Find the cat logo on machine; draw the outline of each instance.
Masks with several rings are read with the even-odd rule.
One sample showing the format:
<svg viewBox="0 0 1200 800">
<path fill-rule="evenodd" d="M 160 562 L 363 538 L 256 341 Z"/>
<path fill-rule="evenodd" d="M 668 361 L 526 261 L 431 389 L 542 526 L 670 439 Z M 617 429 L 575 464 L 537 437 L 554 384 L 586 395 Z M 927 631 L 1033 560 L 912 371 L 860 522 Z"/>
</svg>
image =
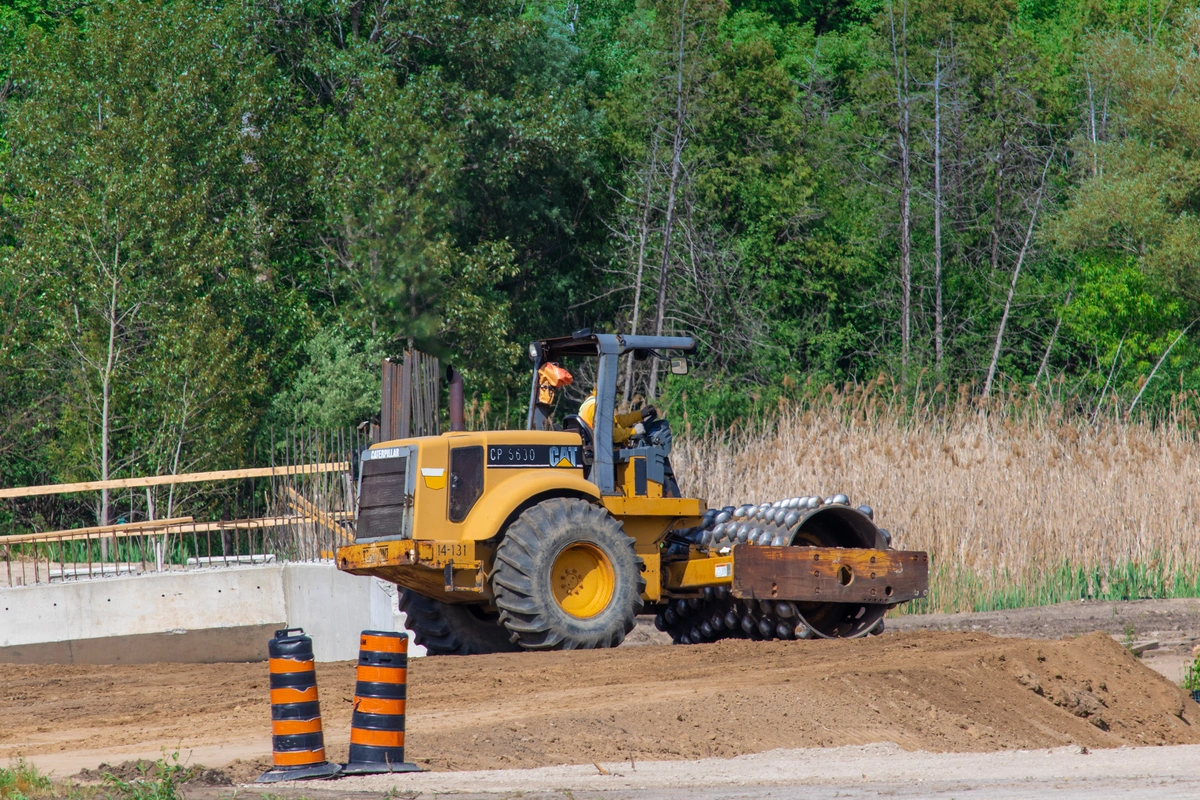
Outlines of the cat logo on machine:
<svg viewBox="0 0 1200 800">
<path fill-rule="evenodd" d="M 577 463 L 579 446 L 549 446 L 549 461 L 552 466 L 556 467 L 575 468 L 580 465 Z"/>
</svg>

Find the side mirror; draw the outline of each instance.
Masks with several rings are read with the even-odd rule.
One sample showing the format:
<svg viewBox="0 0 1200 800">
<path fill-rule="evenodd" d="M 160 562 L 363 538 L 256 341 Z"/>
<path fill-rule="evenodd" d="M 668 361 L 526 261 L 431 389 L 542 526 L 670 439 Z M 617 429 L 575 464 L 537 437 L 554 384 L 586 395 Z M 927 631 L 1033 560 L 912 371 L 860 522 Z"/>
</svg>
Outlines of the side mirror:
<svg viewBox="0 0 1200 800">
<path fill-rule="evenodd" d="M 670 370 L 673 375 L 688 375 L 688 360 L 684 357 L 670 358 Z"/>
</svg>

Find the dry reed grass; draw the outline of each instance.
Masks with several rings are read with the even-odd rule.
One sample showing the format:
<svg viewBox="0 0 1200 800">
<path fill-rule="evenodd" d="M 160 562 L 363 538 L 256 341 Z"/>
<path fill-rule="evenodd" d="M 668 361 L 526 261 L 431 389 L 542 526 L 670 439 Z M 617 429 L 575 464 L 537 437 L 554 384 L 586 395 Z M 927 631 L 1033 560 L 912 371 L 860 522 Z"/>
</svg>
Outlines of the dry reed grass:
<svg viewBox="0 0 1200 800">
<path fill-rule="evenodd" d="M 1196 534 L 1200 520 L 1200 459 L 1192 426 L 1069 419 L 1058 409 L 1027 408 L 1015 414 L 982 414 L 962 402 L 938 412 L 908 410 L 905 404 L 872 395 L 877 382 L 845 393 L 827 391 L 819 401 L 782 408 L 778 419 L 741 430 L 680 436 L 674 459 L 681 486 L 716 505 L 757 502 L 797 495 L 847 493 L 853 502 L 873 505 L 878 523 L 892 531 L 897 548 L 928 550 L 932 559 L 930 600 L 907 607 L 912 611 L 964 611 L 1035 605 L 1085 597 L 1195 596 L 1200 593 L 1200 546 Z"/>
</svg>

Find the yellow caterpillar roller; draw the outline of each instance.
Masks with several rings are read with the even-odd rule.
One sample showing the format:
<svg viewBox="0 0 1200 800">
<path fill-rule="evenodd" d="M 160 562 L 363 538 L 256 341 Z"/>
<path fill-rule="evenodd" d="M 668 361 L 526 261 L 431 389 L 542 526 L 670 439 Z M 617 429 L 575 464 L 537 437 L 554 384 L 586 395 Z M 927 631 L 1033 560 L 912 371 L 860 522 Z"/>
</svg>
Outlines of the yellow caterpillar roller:
<svg viewBox="0 0 1200 800">
<path fill-rule="evenodd" d="M 533 376 L 526 430 L 466 432 L 382 442 L 364 450 L 359 461 L 359 504 L 354 544 L 337 549 L 338 568 L 354 574 L 379 577 L 397 584 L 410 629 L 431 654 L 475 654 L 501 651 L 614 647 L 621 643 L 640 613 L 655 613 L 657 625 L 679 643 L 700 643 L 724 638 L 787 639 L 856 637 L 880 631 L 887 608 L 927 594 L 929 561 L 925 552 L 895 550 L 867 506 L 853 507 L 845 496 L 783 498 L 770 503 L 716 509 L 681 492 L 671 468 L 671 425 L 651 414 L 613 440 L 618 358 L 670 360 L 672 373 L 686 373 L 692 338 L 612 335 L 580 330 L 569 336 L 530 343 Z M 569 415 L 556 424 L 545 369 L 596 358 L 595 414 Z"/>
</svg>

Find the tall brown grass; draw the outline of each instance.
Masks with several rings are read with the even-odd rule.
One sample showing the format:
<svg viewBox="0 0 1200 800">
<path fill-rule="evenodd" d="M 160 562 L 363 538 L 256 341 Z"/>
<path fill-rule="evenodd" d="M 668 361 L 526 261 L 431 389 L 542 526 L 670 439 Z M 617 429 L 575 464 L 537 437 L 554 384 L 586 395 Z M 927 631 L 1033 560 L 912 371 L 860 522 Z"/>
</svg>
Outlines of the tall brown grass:
<svg viewBox="0 0 1200 800">
<path fill-rule="evenodd" d="M 847 493 L 854 504 L 867 503 L 876 510 L 876 521 L 894 534 L 894 546 L 931 553 L 931 593 L 928 601 L 910 605 L 909 610 L 957 611 L 1022 606 L 1089 597 L 1196 596 L 1200 591 L 1200 465 L 1193 425 L 1160 420 L 1157 424 L 1073 416 L 1054 406 L 1007 406 L 1008 412 L 983 412 L 966 402 L 917 406 L 878 394 L 878 382 L 843 392 L 828 390 L 816 401 L 781 407 L 778 418 L 744 427 L 681 436 L 673 458 L 682 488 L 718 505 L 757 502 L 797 495 Z"/>
</svg>

